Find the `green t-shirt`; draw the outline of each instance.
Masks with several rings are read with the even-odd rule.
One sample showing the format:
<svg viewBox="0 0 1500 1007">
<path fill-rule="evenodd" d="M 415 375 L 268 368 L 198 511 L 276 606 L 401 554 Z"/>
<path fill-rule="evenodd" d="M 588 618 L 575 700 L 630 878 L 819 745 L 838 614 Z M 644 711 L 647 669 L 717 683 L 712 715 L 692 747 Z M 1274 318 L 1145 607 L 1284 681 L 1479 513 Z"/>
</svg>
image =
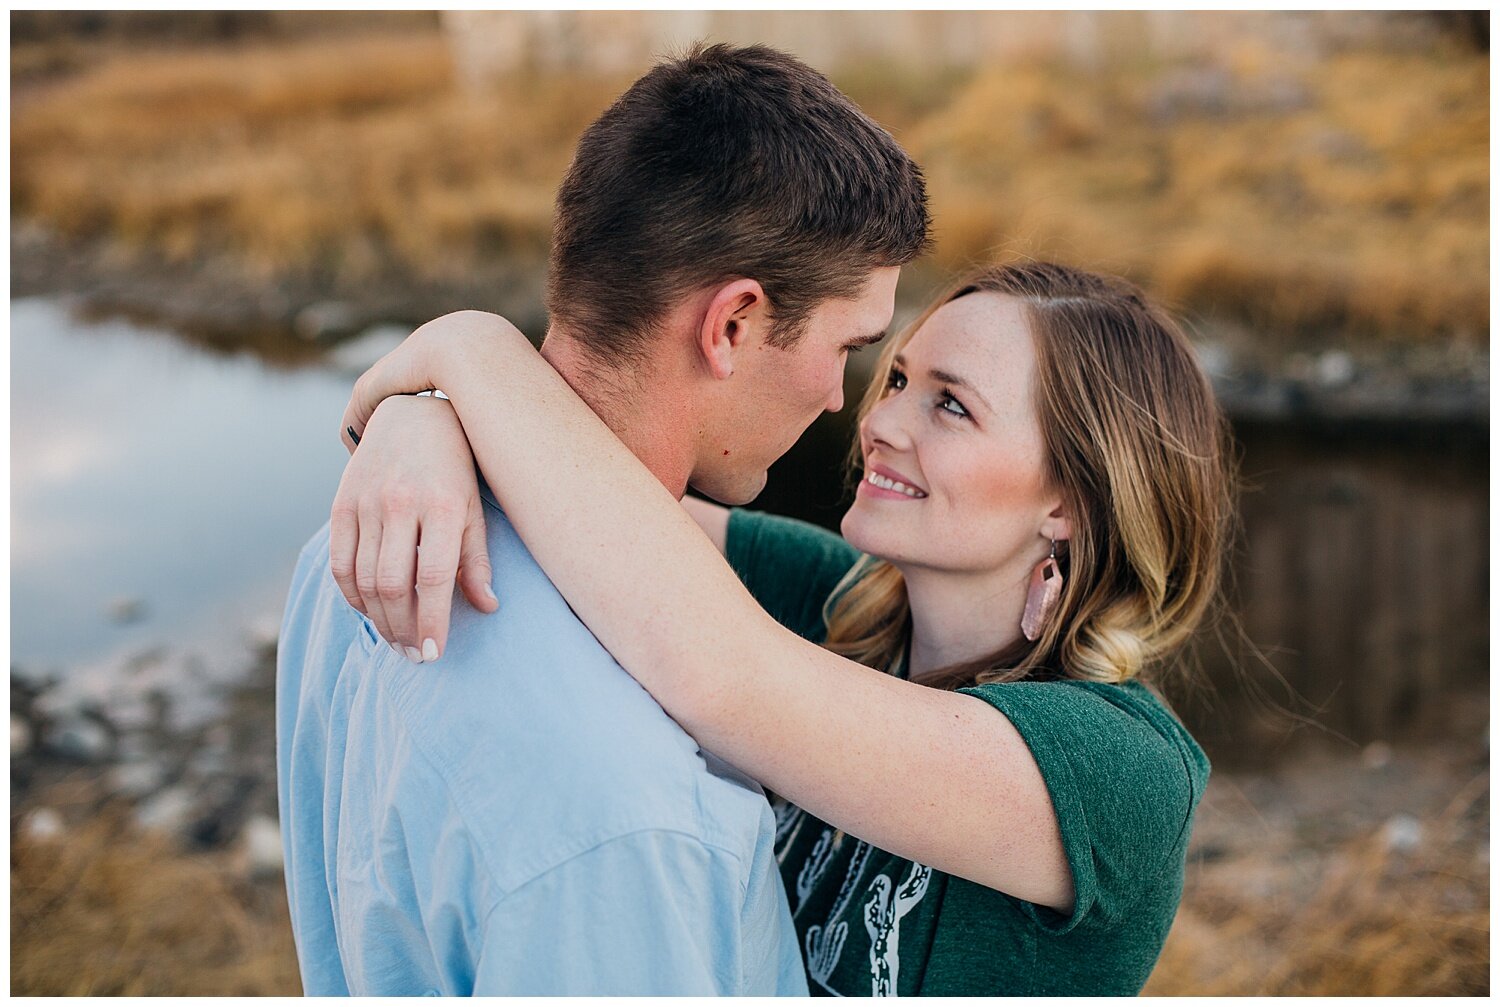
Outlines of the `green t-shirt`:
<svg viewBox="0 0 1500 1007">
<path fill-rule="evenodd" d="M 989 703 L 1012 722 L 1032 750 L 1052 798 L 1076 888 L 1076 909 L 1068 916 L 873 848 L 785 802 L 777 803 L 777 855 L 813 992 L 843 995 L 1132 995 L 1139 992 L 1153 968 L 1179 904 L 1192 817 L 1210 772 L 1206 757 L 1184 728 L 1146 687 L 1135 682 L 1120 686 L 1066 680 L 983 685 L 959 690 Z M 824 639 L 823 602 L 861 555 L 836 535 L 791 519 L 738 510 L 731 513 L 726 553 L 730 562 L 751 593 L 782 624 L 816 643 Z"/>
</svg>

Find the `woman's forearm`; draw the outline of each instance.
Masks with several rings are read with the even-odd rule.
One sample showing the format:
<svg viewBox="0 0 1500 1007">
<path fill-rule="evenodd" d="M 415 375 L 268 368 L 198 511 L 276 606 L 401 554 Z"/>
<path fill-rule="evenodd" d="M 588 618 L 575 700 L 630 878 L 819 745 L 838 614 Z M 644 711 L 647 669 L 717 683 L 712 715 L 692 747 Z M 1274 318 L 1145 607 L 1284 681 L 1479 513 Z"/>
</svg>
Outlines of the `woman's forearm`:
<svg viewBox="0 0 1500 1007">
<path fill-rule="evenodd" d="M 839 657 L 782 628 L 756 603 L 691 516 L 539 355 L 513 330 L 502 339 L 462 338 L 449 341 L 432 362 L 415 361 L 398 383 L 420 388 L 427 379 L 448 393 L 486 480 L 527 546 L 583 622 L 624 667 L 698 743 L 823 820 L 889 851 L 1041 904 L 1061 907 L 1071 902 L 1071 883 L 1047 789 L 1028 747 L 1012 724 L 979 699 L 910 684 Z"/>
<path fill-rule="evenodd" d="M 715 719 L 734 715 L 736 687 L 751 670 L 733 657 L 800 641 L 772 621 L 749 595 L 702 530 L 664 487 L 537 352 L 515 344 L 487 345 L 471 341 L 455 345 L 435 377 L 455 407 L 486 480 L 525 542 L 586 625 L 662 706 L 707 745 Z"/>
</svg>

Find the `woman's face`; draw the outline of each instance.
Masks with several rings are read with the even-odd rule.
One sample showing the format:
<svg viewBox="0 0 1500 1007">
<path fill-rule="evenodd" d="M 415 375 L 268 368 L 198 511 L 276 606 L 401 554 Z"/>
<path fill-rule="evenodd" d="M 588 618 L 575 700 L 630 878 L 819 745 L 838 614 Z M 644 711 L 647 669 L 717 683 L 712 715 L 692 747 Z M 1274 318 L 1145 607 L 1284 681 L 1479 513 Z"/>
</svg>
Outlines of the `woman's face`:
<svg viewBox="0 0 1500 1007">
<path fill-rule="evenodd" d="M 1044 472 L 1045 452 L 1032 395 L 1036 353 L 1022 302 L 1003 294 L 970 293 L 937 309 L 899 352 L 882 398 L 859 425 L 865 475 L 841 527 L 845 538 L 860 550 L 892 562 L 904 572 L 921 568 L 982 576 L 1010 570 L 1023 580 L 1047 550 L 1049 535 L 1066 538 L 1066 524 L 1055 514 L 1061 498 L 1047 487 Z"/>
</svg>

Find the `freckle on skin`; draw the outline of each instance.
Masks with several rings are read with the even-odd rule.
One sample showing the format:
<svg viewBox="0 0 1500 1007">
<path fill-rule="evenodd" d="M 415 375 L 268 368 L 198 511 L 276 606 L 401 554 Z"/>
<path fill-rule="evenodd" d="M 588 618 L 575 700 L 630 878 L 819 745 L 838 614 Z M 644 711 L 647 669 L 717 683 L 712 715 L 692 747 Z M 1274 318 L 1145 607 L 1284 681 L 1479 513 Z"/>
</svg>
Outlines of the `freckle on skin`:
<svg viewBox="0 0 1500 1007">
<path fill-rule="evenodd" d="M 731 452 L 727 449 L 726 448 L 723 452 L 723 456 L 728 456 Z"/>
</svg>

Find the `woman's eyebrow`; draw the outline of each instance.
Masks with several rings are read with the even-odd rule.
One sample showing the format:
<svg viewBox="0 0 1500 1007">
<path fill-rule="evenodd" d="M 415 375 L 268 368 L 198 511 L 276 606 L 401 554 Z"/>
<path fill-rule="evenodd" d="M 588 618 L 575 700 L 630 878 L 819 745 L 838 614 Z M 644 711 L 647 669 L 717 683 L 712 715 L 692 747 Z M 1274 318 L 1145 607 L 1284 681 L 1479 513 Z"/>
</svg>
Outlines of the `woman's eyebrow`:
<svg viewBox="0 0 1500 1007">
<path fill-rule="evenodd" d="M 976 397 L 990 412 L 994 412 L 993 408 L 981 392 L 971 384 L 963 379 L 948 372 L 935 368 L 929 368 L 929 375 L 937 381 L 962 388 Z"/>
<path fill-rule="evenodd" d="M 994 408 L 980 391 L 967 381 L 949 372 L 936 368 L 929 368 L 928 374 L 931 378 L 940 383 L 956 386 L 965 390 L 977 398 L 984 407 L 992 413 L 996 412 Z M 893 358 L 893 363 L 905 369 L 906 363 L 904 356 L 897 353 Z"/>
</svg>

